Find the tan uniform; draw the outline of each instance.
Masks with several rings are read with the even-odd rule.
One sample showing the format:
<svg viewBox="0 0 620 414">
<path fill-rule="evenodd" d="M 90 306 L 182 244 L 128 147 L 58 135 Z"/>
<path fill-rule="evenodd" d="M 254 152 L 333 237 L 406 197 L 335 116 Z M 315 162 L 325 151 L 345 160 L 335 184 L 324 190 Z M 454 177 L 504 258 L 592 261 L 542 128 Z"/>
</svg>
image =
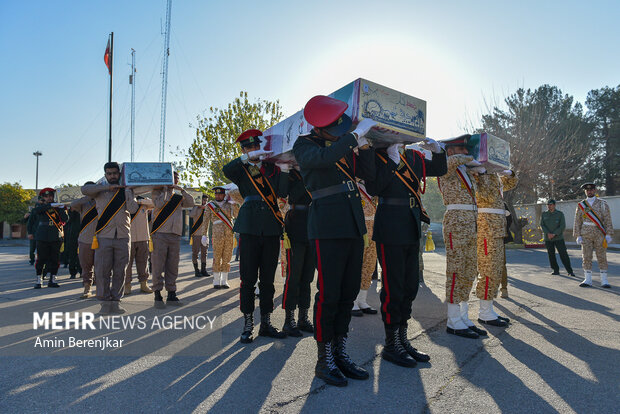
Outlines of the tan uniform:
<svg viewBox="0 0 620 414">
<path fill-rule="evenodd" d="M 477 217 L 475 202 L 476 183 L 473 177 L 463 165 L 474 159 L 472 157 L 461 153 L 447 157 L 447 174 L 438 178 L 438 181 L 444 204 L 447 208 L 443 218 L 443 237 L 446 248 L 446 299 L 448 303 L 457 304 L 468 301 L 473 284 L 478 272 L 477 263 L 477 251 L 476 247 L 477 239 L 476 221 Z M 468 178 L 471 185 L 471 193 L 462 179 L 459 173 Z"/>
<path fill-rule="evenodd" d="M 506 235 L 506 223 L 505 208 L 503 200 L 503 192 L 513 189 L 518 184 L 518 178 L 514 175 L 501 177 L 496 174 L 489 173 L 479 175 L 474 177 L 477 185 L 476 197 L 478 210 L 477 226 L 478 224 L 477 245 L 478 268 L 479 274 L 476 290 L 477 298 L 484 300 L 493 300 L 497 295 L 497 291 L 501 280 L 504 263 L 504 243 L 503 239 Z M 484 211 L 488 208 L 492 211 Z"/>
<path fill-rule="evenodd" d="M 199 229 L 192 235 L 192 263 L 197 264 L 198 260 L 198 256 L 200 253 L 201 263 L 206 263 L 207 255 L 207 246 L 202 245 L 201 240 L 203 234 L 206 234 L 207 226 L 203 216 L 203 221 Z M 207 208 L 206 206 L 201 206 L 195 205 L 190 212 L 190 216 L 195 223 L 199 219 L 202 214 L 204 214 Z"/>
<path fill-rule="evenodd" d="M 78 238 L 78 257 L 82 271 L 81 275 L 84 285 L 92 285 L 93 279 L 93 272 L 95 252 L 91 246 L 97 222 L 96 217 L 93 221 L 80 231 Z M 73 201 L 70 206 L 74 210 L 80 213 L 80 221 L 82 221 L 87 212 L 94 206 L 96 205 L 93 199 L 85 196 L 78 200 Z"/>
<path fill-rule="evenodd" d="M 194 207 L 194 200 L 187 192 L 183 192 L 180 204 L 176 209 L 161 226 L 157 231 L 151 234 L 153 245 L 153 251 L 151 256 L 152 268 L 153 291 L 161 291 L 164 286 L 167 291 L 176 291 L 176 280 L 178 276 L 178 269 L 180 249 L 180 238 L 182 233 L 183 223 L 183 217 L 182 208 Z M 152 192 L 152 197 L 154 205 L 151 226 L 162 209 L 174 194 L 172 189 L 155 188 Z"/>
<path fill-rule="evenodd" d="M 364 248 L 361 278 L 361 283 L 360 290 L 368 290 L 372 281 L 372 276 L 376 268 L 377 258 L 376 243 L 372 240 L 375 214 L 376 213 L 377 197 L 372 197 L 372 202 L 368 200 L 364 195 L 362 198 L 362 203 L 367 231 L 367 235 L 369 243 L 369 246 Z"/>
<path fill-rule="evenodd" d="M 583 240 L 582 247 L 583 270 L 592 270 L 592 263 L 593 251 L 596 252 L 599 270 L 604 271 L 608 270 L 608 265 L 606 255 L 606 250 L 603 246 L 605 238 L 602 232 L 594 223 L 591 219 L 587 218 L 582 210 L 577 205 L 575 216 L 573 234 L 575 238 L 581 236 Z M 603 200 L 596 198 L 590 207 L 601 220 L 607 235 L 613 236 L 613 228 L 610 210 L 608 204 Z M 584 202 L 589 205 L 587 200 Z"/>
<path fill-rule="evenodd" d="M 97 235 L 99 245 L 94 260 L 96 283 L 96 294 L 98 299 L 106 301 L 119 301 L 122 297 L 126 268 L 129 260 L 130 240 L 130 211 L 136 211 L 138 206 L 131 188 L 125 188 L 125 203 L 109 222 Z M 86 185 L 81 188 L 82 193 L 95 199 L 97 211 L 100 216 L 117 191 L 108 190 L 109 185 Z M 110 278 L 112 282 L 110 287 Z"/>
<path fill-rule="evenodd" d="M 143 199 L 137 202 L 141 205 L 131 221 L 131 228 L 130 230 L 131 236 L 130 257 L 126 272 L 125 284 L 131 283 L 133 262 L 135 261 L 139 282 L 147 281 L 149 276 L 148 269 L 149 244 L 150 232 L 148 220 L 148 211 L 154 207 L 152 200 L 148 199 Z"/>
<path fill-rule="evenodd" d="M 229 272 L 233 249 L 233 241 L 234 237 L 233 232 L 208 206 L 205 209 L 204 221 L 205 225 L 203 234 L 207 236 L 208 230 L 207 222 L 211 227 L 212 231 L 213 249 L 213 263 L 212 267 L 214 272 Z M 239 209 L 238 205 L 223 201 L 222 202 L 212 201 L 212 203 L 222 210 L 230 219 L 238 213 Z"/>
</svg>

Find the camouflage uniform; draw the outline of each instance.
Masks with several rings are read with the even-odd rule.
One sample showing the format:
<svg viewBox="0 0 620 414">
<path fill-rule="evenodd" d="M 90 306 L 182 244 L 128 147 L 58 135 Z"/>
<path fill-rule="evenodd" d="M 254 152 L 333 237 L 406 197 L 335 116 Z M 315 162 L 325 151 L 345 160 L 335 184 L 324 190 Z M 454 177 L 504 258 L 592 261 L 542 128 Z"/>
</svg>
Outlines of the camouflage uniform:
<svg viewBox="0 0 620 414">
<path fill-rule="evenodd" d="M 592 271 L 592 260 L 593 252 L 595 250 L 600 271 L 607 271 L 608 265 L 606 255 L 606 250 L 603 246 L 603 242 L 605 241 L 605 237 L 600 229 L 590 220 L 578 206 L 576 209 L 573 234 L 575 238 L 581 236 L 583 240 L 582 247 L 583 269 L 587 271 Z M 597 198 L 590 207 L 601 220 L 607 235 L 613 236 L 613 226 L 609 206 L 604 200 Z M 588 201 L 584 200 L 587 205 L 589 205 Z"/>
<path fill-rule="evenodd" d="M 447 157 L 448 173 L 438 179 L 444 205 L 448 206 L 443 219 L 443 236 L 446 249 L 446 299 L 448 303 L 457 304 L 468 300 L 477 273 L 476 228 L 475 194 L 476 184 L 469 172 L 464 168 L 464 164 L 472 161 L 473 157 L 461 153 Z M 471 194 L 457 172 L 458 167 L 460 172 L 468 177 L 472 185 Z"/>
<path fill-rule="evenodd" d="M 212 229 L 213 259 L 213 272 L 223 272 L 228 273 L 230 270 L 230 262 L 232 258 L 233 246 L 233 231 L 208 207 L 206 207 L 203 222 L 203 235 L 208 235 L 208 227 L 207 223 L 210 223 Z M 212 203 L 218 206 L 230 219 L 237 214 L 239 209 L 238 205 L 225 201 L 220 202 L 212 201 Z"/>
<path fill-rule="evenodd" d="M 476 195 L 478 211 L 477 226 L 478 224 L 477 245 L 478 266 L 479 274 L 476 290 L 476 294 L 479 299 L 487 301 L 492 300 L 497 296 L 497 292 L 501 279 L 504 262 L 504 238 L 506 234 L 506 223 L 505 208 L 503 200 L 503 191 L 511 190 L 517 185 L 518 179 L 514 173 L 510 176 L 501 176 L 491 173 L 476 176 L 477 191 Z M 496 212 L 485 212 L 480 209 L 489 209 L 496 210 Z"/>
<path fill-rule="evenodd" d="M 374 219 L 376 211 L 377 197 L 372 197 L 372 204 L 366 197 L 362 197 L 362 203 L 367 230 L 368 246 L 364 248 L 363 259 L 361 282 L 360 290 L 368 290 L 372 281 L 372 276 L 376 268 L 377 258 L 376 243 L 372 240 L 374 223 Z"/>
</svg>

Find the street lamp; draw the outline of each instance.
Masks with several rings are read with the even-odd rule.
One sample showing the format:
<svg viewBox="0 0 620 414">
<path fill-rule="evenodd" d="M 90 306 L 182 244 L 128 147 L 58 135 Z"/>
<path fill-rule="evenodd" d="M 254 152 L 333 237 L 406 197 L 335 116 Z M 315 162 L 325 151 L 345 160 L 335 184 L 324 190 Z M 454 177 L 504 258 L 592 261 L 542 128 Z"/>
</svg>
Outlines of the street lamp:
<svg viewBox="0 0 620 414">
<path fill-rule="evenodd" d="M 36 157 L 36 178 L 35 191 L 38 192 L 38 177 L 39 161 L 39 157 L 43 155 L 42 154 L 41 152 L 37 150 L 37 151 L 32 154 Z"/>
</svg>

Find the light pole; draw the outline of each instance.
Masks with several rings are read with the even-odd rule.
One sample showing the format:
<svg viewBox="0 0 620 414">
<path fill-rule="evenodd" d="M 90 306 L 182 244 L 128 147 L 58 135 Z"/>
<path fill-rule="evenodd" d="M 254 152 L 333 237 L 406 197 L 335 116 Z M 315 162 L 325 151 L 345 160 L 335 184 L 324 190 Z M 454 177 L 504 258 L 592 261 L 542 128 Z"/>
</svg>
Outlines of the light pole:
<svg viewBox="0 0 620 414">
<path fill-rule="evenodd" d="M 32 154 L 36 157 L 36 178 L 35 191 L 38 192 L 38 178 L 39 160 L 39 156 L 43 156 L 41 152 L 37 150 L 37 151 Z"/>
</svg>

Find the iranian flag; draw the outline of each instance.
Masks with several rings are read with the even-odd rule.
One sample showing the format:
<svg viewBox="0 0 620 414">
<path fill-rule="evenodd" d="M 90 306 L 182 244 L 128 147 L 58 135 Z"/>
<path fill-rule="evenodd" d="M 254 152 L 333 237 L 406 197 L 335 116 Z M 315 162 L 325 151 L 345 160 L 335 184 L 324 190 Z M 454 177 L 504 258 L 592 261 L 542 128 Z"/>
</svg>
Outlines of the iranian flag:
<svg viewBox="0 0 620 414">
<path fill-rule="evenodd" d="M 108 42 L 105 50 L 104 57 L 104 61 L 107 67 L 110 74 L 111 75 L 112 56 L 111 53 L 110 41 L 108 38 Z"/>
</svg>

